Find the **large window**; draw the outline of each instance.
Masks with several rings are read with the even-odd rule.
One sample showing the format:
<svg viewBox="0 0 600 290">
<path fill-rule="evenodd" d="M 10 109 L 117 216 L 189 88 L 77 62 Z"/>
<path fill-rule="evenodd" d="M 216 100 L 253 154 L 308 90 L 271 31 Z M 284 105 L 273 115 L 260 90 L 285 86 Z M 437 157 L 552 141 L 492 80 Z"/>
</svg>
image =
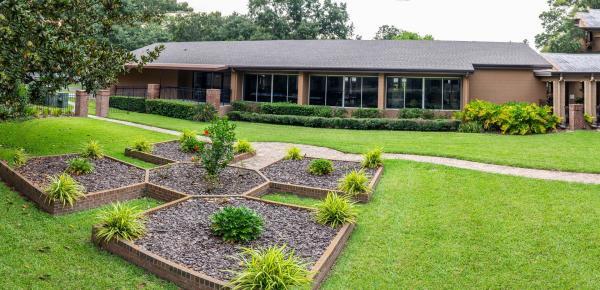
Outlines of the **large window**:
<svg viewBox="0 0 600 290">
<path fill-rule="evenodd" d="M 247 101 L 266 102 L 287 102 L 296 103 L 298 96 L 298 86 L 297 75 L 260 74 L 245 74 L 244 79 L 244 88 L 243 99 Z"/>
<path fill-rule="evenodd" d="M 378 77 L 346 76 L 323 76 L 315 75 L 310 77 L 310 91 L 309 103 L 312 105 L 323 105 L 343 107 L 355 107 L 376 108 L 378 95 Z"/>
<path fill-rule="evenodd" d="M 441 110 L 460 110 L 460 98 L 461 94 L 460 79 L 450 78 L 420 78 L 398 77 L 388 77 L 386 87 L 386 108 L 417 108 Z"/>
</svg>

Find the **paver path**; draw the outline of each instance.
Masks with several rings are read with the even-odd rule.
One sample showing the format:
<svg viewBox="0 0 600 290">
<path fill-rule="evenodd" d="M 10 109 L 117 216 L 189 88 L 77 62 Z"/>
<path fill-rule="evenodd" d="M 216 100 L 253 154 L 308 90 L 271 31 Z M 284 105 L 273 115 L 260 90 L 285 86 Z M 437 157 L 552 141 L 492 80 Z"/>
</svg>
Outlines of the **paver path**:
<svg viewBox="0 0 600 290">
<path fill-rule="evenodd" d="M 436 164 L 491 173 L 526 177 L 531 178 L 591 184 L 600 184 L 600 174 L 580 173 L 523 168 L 467 161 L 458 159 L 441 157 L 426 156 L 407 154 L 400 154 L 386 153 L 383 158 L 390 159 L 407 160 L 426 163 Z M 357 154 L 344 153 L 336 150 L 317 146 L 274 142 L 252 142 L 258 154 L 253 158 L 237 163 L 236 165 L 254 169 L 260 169 L 282 158 L 285 154 L 288 148 L 295 146 L 301 149 L 304 154 L 309 157 L 326 158 L 350 161 L 361 161 L 361 156 Z M 149 130 L 162 133 L 174 135 L 179 135 L 180 132 L 125 121 L 89 116 L 93 118 Z"/>
</svg>

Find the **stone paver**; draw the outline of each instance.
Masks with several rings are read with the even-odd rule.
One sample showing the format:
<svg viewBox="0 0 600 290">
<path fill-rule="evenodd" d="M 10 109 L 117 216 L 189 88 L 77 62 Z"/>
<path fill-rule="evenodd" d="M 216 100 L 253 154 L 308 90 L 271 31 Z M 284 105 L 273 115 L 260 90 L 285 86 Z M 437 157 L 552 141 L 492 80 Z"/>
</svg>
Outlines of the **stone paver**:
<svg viewBox="0 0 600 290">
<path fill-rule="evenodd" d="M 540 179 L 582 183 L 591 184 L 600 184 L 600 174 L 582 173 L 523 168 L 491 164 L 441 157 L 426 156 L 407 154 L 400 154 L 386 153 L 383 158 L 388 159 L 407 160 L 411 161 L 441 165 L 484 172 Z M 261 169 L 277 161 L 283 157 L 288 149 L 293 146 L 298 147 L 307 157 L 325 158 L 349 161 L 360 161 L 362 157 L 358 154 L 353 154 L 345 153 L 332 149 L 317 146 L 274 142 L 252 142 L 257 152 L 255 157 L 237 163 L 236 165 L 254 169 Z M 173 135 L 179 135 L 180 132 L 124 121 L 95 117 L 97 116 L 89 116 L 96 119 L 103 120 L 153 131 Z"/>
</svg>

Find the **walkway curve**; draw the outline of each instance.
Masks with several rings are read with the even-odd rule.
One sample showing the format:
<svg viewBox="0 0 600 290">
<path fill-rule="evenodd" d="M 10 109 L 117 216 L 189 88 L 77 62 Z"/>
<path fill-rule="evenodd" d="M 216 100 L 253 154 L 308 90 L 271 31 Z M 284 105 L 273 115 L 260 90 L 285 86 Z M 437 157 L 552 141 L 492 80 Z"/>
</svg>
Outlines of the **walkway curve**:
<svg viewBox="0 0 600 290">
<path fill-rule="evenodd" d="M 405 154 L 385 153 L 383 158 L 388 159 L 404 160 L 441 165 L 484 172 L 546 180 L 550 180 L 591 184 L 600 184 L 600 174 L 568 172 L 525 168 L 516 167 L 483 163 L 451 158 Z M 237 164 L 248 168 L 259 169 L 264 167 L 282 158 L 285 154 L 288 148 L 294 146 L 299 148 L 307 157 L 339 159 L 337 160 L 357 161 L 361 161 L 361 155 L 357 154 L 345 153 L 332 149 L 318 146 L 276 142 L 252 142 L 257 152 L 256 157 L 242 161 Z M 98 117 L 89 115 L 92 118 L 167 134 L 179 136 L 180 132 L 131 122 Z"/>
</svg>

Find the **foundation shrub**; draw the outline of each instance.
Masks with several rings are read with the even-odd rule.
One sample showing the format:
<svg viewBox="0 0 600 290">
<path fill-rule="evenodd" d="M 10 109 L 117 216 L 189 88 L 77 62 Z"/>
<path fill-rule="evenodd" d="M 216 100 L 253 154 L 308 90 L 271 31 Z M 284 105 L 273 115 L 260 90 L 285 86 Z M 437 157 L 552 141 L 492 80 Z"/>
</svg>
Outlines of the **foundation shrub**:
<svg viewBox="0 0 600 290">
<path fill-rule="evenodd" d="M 366 174 L 362 169 L 358 171 L 354 170 L 344 176 L 339 182 L 338 187 L 339 190 L 350 196 L 355 196 L 359 194 L 366 193 L 370 192 L 369 186 L 368 188 L 369 179 Z"/>
<path fill-rule="evenodd" d="M 193 118 L 193 120 L 197 121 L 206 122 L 212 121 L 214 119 L 218 116 L 218 112 L 216 108 L 211 104 L 205 103 L 199 103 L 197 109 L 197 111 Z"/>
<path fill-rule="evenodd" d="M 357 214 L 354 203 L 350 201 L 348 197 L 339 195 L 333 192 L 330 192 L 323 201 L 319 202 L 316 206 L 315 213 L 315 219 L 318 223 L 335 228 L 347 223 L 355 223 Z"/>
<path fill-rule="evenodd" d="M 53 200 L 66 205 L 72 206 L 78 199 L 84 195 L 84 187 L 78 183 L 75 179 L 68 174 L 64 173 L 57 176 L 50 177 L 50 183 L 46 189 L 46 191 L 49 200 Z"/>
<path fill-rule="evenodd" d="M 193 102 L 174 100 L 148 99 L 146 101 L 146 113 L 153 114 L 182 119 L 193 120 L 198 113 L 198 107 L 197 103 Z"/>
<path fill-rule="evenodd" d="M 476 121 L 472 121 L 470 122 L 463 122 L 459 127 L 458 131 L 462 133 L 484 133 L 485 131 L 484 127 L 483 126 L 480 122 Z"/>
<path fill-rule="evenodd" d="M 211 230 L 214 235 L 221 237 L 224 241 L 229 242 L 245 243 L 257 239 L 263 231 L 263 219 L 253 210 L 242 206 L 240 207 L 226 207 L 211 215 Z"/>
<path fill-rule="evenodd" d="M 89 174 L 93 172 L 95 168 L 93 164 L 87 159 L 86 158 L 76 157 L 78 158 L 73 158 L 68 161 L 68 166 L 66 170 L 67 173 L 74 175 L 82 175 Z"/>
<path fill-rule="evenodd" d="M 376 168 L 382 165 L 383 165 L 382 154 L 383 150 L 381 148 L 378 148 L 371 150 L 364 154 L 363 153 L 362 167 L 365 168 Z"/>
<path fill-rule="evenodd" d="M 400 119 L 434 119 L 435 116 L 433 112 L 434 111 L 422 109 L 416 108 L 405 108 L 403 109 L 399 109 L 397 117 Z"/>
<path fill-rule="evenodd" d="M 235 143 L 234 147 L 234 151 L 236 154 L 247 153 L 255 153 L 255 150 L 252 145 L 248 140 L 239 140 Z"/>
<path fill-rule="evenodd" d="M 352 112 L 351 116 L 354 118 L 371 118 L 369 119 L 378 118 L 382 118 L 383 115 L 381 111 L 377 109 L 364 109 L 360 108 L 362 109 L 356 109 L 356 110 Z"/>
<path fill-rule="evenodd" d="M 153 146 L 150 142 L 146 140 L 141 139 L 136 141 L 135 141 L 132 146 L 132 147 L 134 150 L 146 153 L 151 153 L 153 150 Z"/>
<path fill-rule="evenodd" d="M 594 121 L 595 121 L 595 117 L 592 117 L 594 116 L 588 114 L 584 114 L 584 118 L 585 122 L 589 125 L 593 125 Z"/>
<path fill-rule="evenodd" d="M 83 147 L 82 153 L 79 155 L 84 158 L 96 159 L 100 159 L 104 157 L 104 152 L 102 147 L 101 146 L 98 141 L 94 140 L 89 140 Z"/>
<path fill-rule="evenodd" d="M 308 171 L 310 174 L 320 176 L 329 174 L 333 172 L 334 171 L 333 162 L 329 160 L 323 159 L 316 159 L 312 161 L 311 161 L 308 168 Z"/>
<path fill-rule="evenodd" d="M 253 249 L 247 248 L 243 249 L 240 260 L 243 270 L 237 273 L 235 277 L 230 281 L 229 286 L 235 290 L 249 290 L 267 289 L 271 290 L 288 289 L 303 289 L 302 287 L 309 286 L 312 280 L 309 276 L 311 273 L 308 269 L 309 265 L 303 262 L 300 258 L 296 256 L 293 250 L 287 250 L 286 245 L 282 246 L 275 246 L 264 249 Z"/>
<path fill-rule="evenodd" d="M 141 211 L 135 207 L 122 204 L 117 202 L 117 203 L 112 204 L 112 207 L 103 211 L 97 216 L 100 221 L 100 226 L 96 232 L 96 237 L 100 240 L 107 242 L 115 238 L 118 238 L 126 240 L 132 240 L 140 237 L 145 234 L 146 230 L 145 225 L 146 220 Z"/>
<path fill-rule="evenodd" d="M 139 97 L 115 96 L 111 96 L 109 100 L 109 107 L 115 108 L 123 110 L 143 113 L 146 112 L 146 102 L 145 98 Z"/>
<path fill-rule="evenodd" d="M 303 158 L 302 154 L 301 156 L 301 151 L 299 148 L 295 147 L 290 147 L 292 148 L 289 148 L 284 158 L 286 160 L 302 160 Z"/>
<path fill-rule="evenodd" d="M 259 113 L 261 108 L 261 103 L 250 102 L 246 101 L 233 101 L 232 103 L 231 101 L 232 110 L 234 111 L 247 112 L 252 112 Z"/>
<path fill-rule="evenodd" d="M 456 131 L 460 123 L 459 120 L 442 119 L 436 120 L 412 119 L 384 119 L 386 118 L 374 119 L 342 118 L 330 118 L 303 116 L 261 114 L 235 111 L 227 113 L 231 120 L 274 124 L 301 126 L 308 127 L 365 130 L 386 130 L 409 131 Z"/>
<path fill-rule="evenodd" d="M 219 173 L 233 160 L 234 156 L 235 128 L 235 124 L 229 122 L 227 118 L 216 118 L 206 130 L 206 135 L 211 139 L 211 143 L 205 145 L 204 149 L 200 153 L 200 158 L 208 175 L 209 179 L 218 180 Z"/>
<path fill-rule="evenodd" d="M 13 166 L 17 168 L 23 166 L 28 161 L 29 157 L 25 150 L 26 149 L 20 148 L 18 149 L 16 149 L 13 153 L 11 162 Z"/>
</svg>

